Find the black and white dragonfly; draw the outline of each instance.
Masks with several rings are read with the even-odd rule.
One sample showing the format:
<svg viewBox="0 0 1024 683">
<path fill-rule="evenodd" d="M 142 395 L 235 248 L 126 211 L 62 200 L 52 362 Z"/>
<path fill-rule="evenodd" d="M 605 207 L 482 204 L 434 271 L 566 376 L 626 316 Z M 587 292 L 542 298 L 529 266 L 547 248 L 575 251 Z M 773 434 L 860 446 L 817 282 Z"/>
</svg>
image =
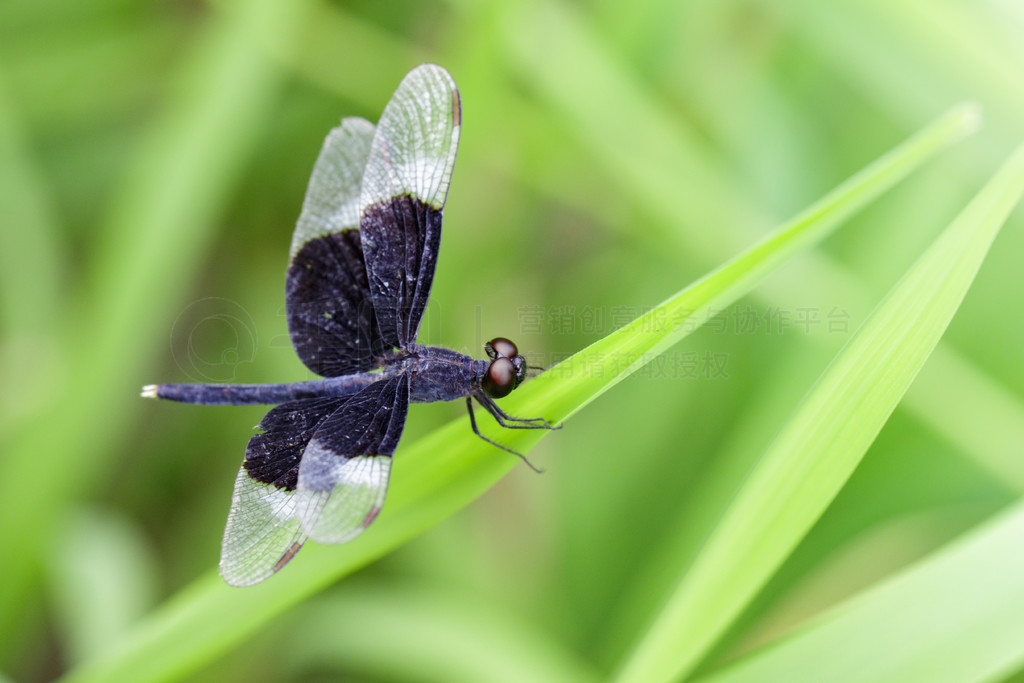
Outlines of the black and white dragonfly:
<svg viewBox="0 0 1024 683">
<path fill-rule="evenodd" d="M 324 379 L 281 384 L 236 385 L 166 384 L 144 386 L 142 396 L 199 404 L 277 404 L 258 424 L 262 431 L 250 438 L 236 482 L 223 540 L 220 573 L 230 585 L 252 585 L 280 570 L 309 538 L 327 544 L 346 542 L 361 533 L 379 514 L 386 496 L 393 455 L 403 430 L 409 403 L 466 399 L 474 432 L 491 443 L 510 451 L 480 434 L 473 415 L 474 399 L 504 427 L 552 429 L 544 418 L 516 419 L 495 404 L 526 379 L 527 363 L 511 341 L 498 337 L 484 347 L 490 360 L 477 360 L 448 349 L 416 344 L 417 334 L 431 288 L 441 235 L 442 213 L 455 160 L 461 125 L 460 96 L 452 77 L 440 66 L 425 64 L 407 74 L 388 103 L 376 128 L 363 118 L 347 118 L 328 134 L 313 171 L 292 242 L 286 280 L 286 311 L 291 340 L 303 364 Z"/>
</svg>

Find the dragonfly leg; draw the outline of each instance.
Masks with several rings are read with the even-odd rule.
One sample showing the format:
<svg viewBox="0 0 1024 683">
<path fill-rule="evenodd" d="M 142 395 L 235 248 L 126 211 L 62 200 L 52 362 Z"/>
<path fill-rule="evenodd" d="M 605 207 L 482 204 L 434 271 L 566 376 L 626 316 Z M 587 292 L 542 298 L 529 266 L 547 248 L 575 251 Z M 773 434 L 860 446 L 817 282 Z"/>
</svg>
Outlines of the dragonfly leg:
<svg viewBox="0 0 1024 683">
<path fill-rule="evenodd" d="M 535 466 L 522 454 L 487 437 L 480 432 L 475 417 L 474 408 L 472 402 L 472 397 L 467 397 L 467 406 L 473 432 L 480 438 L 494 446 L 518 457 L 536 473 L 542 473 L 543 471 Z"/>
<path fill-rule="evenodd" d="M 514 429 L 547 429 L 551 430 L 562 429 L 561 425 L 555 427 L 546 421 L 543 417 L 529 418 L 520 418 L 511 416 L 501 409 L 494 400 L 485 394 L 476 395 L 477 399 L 481 404 L 495 419 L 502 427 Z M 511 422 L 518 422 L 524 424 L 508 424 Z"/>
</svg>

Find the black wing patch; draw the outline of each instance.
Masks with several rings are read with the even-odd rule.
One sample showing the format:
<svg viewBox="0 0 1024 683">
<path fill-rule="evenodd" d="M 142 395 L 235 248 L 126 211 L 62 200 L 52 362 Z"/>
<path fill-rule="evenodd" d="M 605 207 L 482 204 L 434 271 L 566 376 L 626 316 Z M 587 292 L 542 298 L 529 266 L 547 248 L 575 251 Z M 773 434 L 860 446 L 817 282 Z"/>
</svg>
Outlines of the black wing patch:
<svg viewBox="0 0 1024 683">
<path fill-rule="evenodd" d="M 373 313 L 373 302 L 369 291 L 358 226 L 362 208 L 360 193 L 364 171 L 375 129 L 369 122 L 358 118 L 347 118 L 328 134 L 313 169 L 300 216 L 293 235 L 286 284 L 286 308 L 291 339 L 301 360 L 312 371 L 323 376 L 336 376 L 375 368 L 384 348 Z"/>
<path fill-rule="evenodd" d="M 287 402 L 268 411 L 258 426 L 264 431 L 251 437 L 246 449 L 243 467 L 250 478 L 286 491 L 293 491 L 297 484 L 299 466 L 303 452 L 314 433 L 324 421 L 339 409 L 347 398 L 321 398 Z"/>
<path fill-rule="evenodd" d="M 383 112 L 371 144 L 362 183 L 360 230 L 380 335 L 387 346 L 402 348 L 414 343 L 433 280 L 441 234 L 442 214 L 457 150 L 461 126 L 461 108 L 458 91 L 450 75 L 440 67 L 428 64 L 413 69 L 403 80 Z"/>
<path fill-rule="evenodd" d="M 362 216 L 361 227 L 364 234 L 374 234 L 371 289 L 375 294 L 378 327 L 384 344 L 390 348 L 403 348 L 414 343 L 432 285 L 441 233 L 442 212 L 411 196 L 404 196 L 368 207 Z"/>
<path fill-rule="evenodd" d="M 409 398 L 409 377 L 404 374 L 370 385 L 346 400 L 343 406 L 319 425 L 305 451 L 299 467 L 296 510 L 303 530 L 308 536 L 321 543 L 341 543 L 355 537 L 374 520 L 382 508 L 388 485 L 392 455 L 401 436 L 408 410 Z"/>
<path fill-rule="evenodd" d="M 322 376 L 331 377 L 369 370 L 377 366 L 386 346 L 379 333 L 372 298 L 369 290 L 359 231 L 355 229 L 348 229 L 338 233 L 333 233 L 308 241 L 293 258 L 286 278 L 286 307 L 291 340 L 300 358 L 309 369 Z"/>
</svg>

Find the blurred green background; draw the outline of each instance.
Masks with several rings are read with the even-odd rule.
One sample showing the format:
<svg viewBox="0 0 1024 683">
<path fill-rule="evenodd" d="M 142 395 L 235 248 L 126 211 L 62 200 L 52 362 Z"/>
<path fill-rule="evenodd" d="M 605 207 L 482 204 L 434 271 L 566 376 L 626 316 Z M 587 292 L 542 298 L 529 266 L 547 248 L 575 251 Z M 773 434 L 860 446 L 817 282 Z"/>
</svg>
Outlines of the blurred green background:
<svg viewBox="0 0 1024 683">
<path fill-rule="evenodd" d="M 423 60 L 445 65 L 461 88 L 464 119 L 432 301 L 420 340 L 481 356 L 484 340 L 508 335 L 539 365 L 562 359 L 660 302 L 808 204 L 958 101 L 978 100 L 986 112 L 986 128 L 892 190 L 816 250 L 785 265 L 757 290 L 582 412 L 530 453 L 545 475 L 519 467 L 476 504 L 306 604 L 295 607 L 234 651 L 213 656 L 203 680 L 481 680 L 471 672 L 490 671 L 489 680 L 528 680 L 527 649 L 560 678 L 603 677 L 615 669 L 776 429 L 883 294 L 1024 136 L 1024 7 L 1011 0 L 524 2 L 184 2 L 8 0 L 0 5 L 0 543 L 0 671 L 19 680 L 46 680 L 116 645 L 157 605 L 215 567 L 234 476 L 262 407 L 196 407 L 140 400 L 141 384 L 172 381 L 289 381 L 310 377 L 289 346 L 283 308 L 283 281 L 290 235 L 322 137 L 344 115 L 375 120 L 404 73 Z M 1013 215 L 939 348 L 843 492 L 701 671 L 755 649 L 947 542 L 1018 498 L 1024 487 L 1024 334 L 1021 218 Z M 462 414 L 459 403 L 414 406 L 404 440 L 409 441 Z"/>
</svg>

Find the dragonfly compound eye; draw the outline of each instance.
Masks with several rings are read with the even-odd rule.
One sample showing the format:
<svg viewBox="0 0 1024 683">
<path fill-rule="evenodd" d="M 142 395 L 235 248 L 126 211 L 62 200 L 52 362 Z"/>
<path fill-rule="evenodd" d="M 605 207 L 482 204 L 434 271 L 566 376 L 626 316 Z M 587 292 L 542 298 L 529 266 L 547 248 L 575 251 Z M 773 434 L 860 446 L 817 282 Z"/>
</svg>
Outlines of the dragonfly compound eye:
<svg viewBox="0 0 1024 683">
<path fill-rule="evenodd" d="M 516 345 L 508 339 L 499 337 L 492 340 L 485 345 L 485 350 L 487 354 L 492 360 L 498 358 L 514 358 L 518 353 Z"/>
<path fill-rule="evenodd" d="M 507 358 L 498 358 L 491 362 L 482 381 L 482 388 L 487 395 L 493 398 L 501 398 L 507 396 L 517 385 L 516 369 L 512 361 Z"/>
</svg>

